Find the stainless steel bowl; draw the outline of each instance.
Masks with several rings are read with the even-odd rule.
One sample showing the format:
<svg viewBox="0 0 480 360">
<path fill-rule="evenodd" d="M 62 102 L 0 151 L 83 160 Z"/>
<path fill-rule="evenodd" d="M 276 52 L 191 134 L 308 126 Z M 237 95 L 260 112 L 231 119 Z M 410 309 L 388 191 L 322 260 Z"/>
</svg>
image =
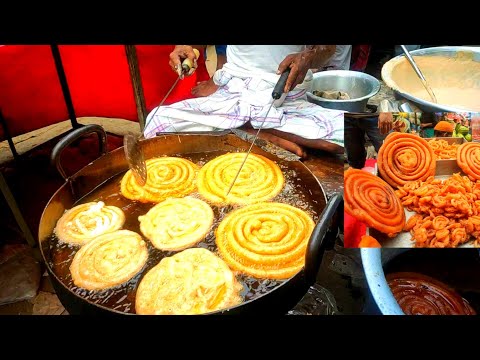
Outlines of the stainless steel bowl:
<svg viewBox="0 0 480 360">
<path fill-rule="evenodd" d="M 466 112 L 469 110 L 434 103 L 417 97 L 403 91 L 398 88 L 389 75 L 393 70 L 396 64 L 405 56 L 403 54 L 393 58 L 383 65 L 381 73 L 382 79 L 394 92 L 397 99 L 404 99 L 409 100 L 417 106 L 421 110 L 425 112 Z M 435 47 L 415 50 L 410 52 L 412 55 L 419 56 L 427 55 L 430 56 L 438 56 L 455 57 L 460 52 L 465 52 L 470 53 L 474 61 L 480 62 L 480 47 L 466 46 L 443 46 L 441 47 Z"/>
<path fill-rule="evenodd" d="M 344 70 L 330 70 L 313 74 L 312 87 L 312 92 L 307 92 L 307 98 L 309 102 L 317 104 L 325 108 L 341 110 L 360 113 L 366 111 L 366 107 L 368 100 L 380 91 L 380 82 L 375 78 L 367 74 L 361 72 Z M 338 100 L 321 98 L 313 94 L 313 91 L 342 91 L 348 93 L 350 100 Z"/>
</svg>

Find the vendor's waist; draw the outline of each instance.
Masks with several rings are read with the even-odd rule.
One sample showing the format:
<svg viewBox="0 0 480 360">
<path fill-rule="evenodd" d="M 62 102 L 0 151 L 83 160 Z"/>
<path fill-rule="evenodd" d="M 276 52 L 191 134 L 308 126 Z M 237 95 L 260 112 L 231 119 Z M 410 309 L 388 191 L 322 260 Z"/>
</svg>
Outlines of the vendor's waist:
<svg viewBox="0 0 480 360">
<path fill-rule="evenodd" d="M 264 70 L 258 69 L 244 69 L 240 67 L 236 66 L 232 64 L 226 63 L 221 69 L 233 76 L 241 79 L 254 78 L 260 79 L 271 84 L 272 88 L 279 81 L 280 76 L 273 72 L 268 72 Z M 311 81 L 307 81 L 312 79 L 313 76 L 310 70 L 307 74 L 304 82 L 296 87 L 295 90 L 299 90 L 304 89 L 309 90 L 311 86 Z"/>
</svg>

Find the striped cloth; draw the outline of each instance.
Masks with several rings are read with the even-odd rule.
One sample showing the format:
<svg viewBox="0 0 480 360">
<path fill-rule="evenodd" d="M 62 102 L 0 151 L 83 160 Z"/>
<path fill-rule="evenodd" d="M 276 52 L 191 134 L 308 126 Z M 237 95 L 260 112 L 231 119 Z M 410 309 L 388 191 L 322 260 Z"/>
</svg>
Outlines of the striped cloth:
<svg viewBox="0 0 480 360">
<path fill-rule="evenodd" d="M 147 117 L 144 132 L 144 137 L 149 138 L 155 136 L 157 132 L 214 131 L 240 127 L 249 121 L 254 128 L 259 128 L 273 100 L 271 95 L 275 84 L 261 79 L 252 77 L 246 78 L 236 77 L 222 68 L 214 74 L 214 81 L 220 88 L 210 96 L 185 100 L 171 105 L 153 109 Z M 300 136 L 307 139 L 322 139 L 343 146 L 344 118 L 343 111 L 326 109 L 306 101 L 306 92 L 310 89 L 313 76 L 309 70 L 303 84 L 298 86 L 280 99 L 275 101 L 262 128 L 269 129 L 275 129 Z"/>
</svg>

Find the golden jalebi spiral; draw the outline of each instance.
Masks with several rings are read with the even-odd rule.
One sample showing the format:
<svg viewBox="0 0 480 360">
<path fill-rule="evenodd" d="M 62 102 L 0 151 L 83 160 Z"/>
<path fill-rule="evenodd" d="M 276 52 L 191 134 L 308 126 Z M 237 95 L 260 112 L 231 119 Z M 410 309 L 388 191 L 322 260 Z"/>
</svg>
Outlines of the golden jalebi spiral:
<svg viewBox="0 0 480 360">
<path fill-rule="evenodd" d="M 228 204 L 248 204 L 256 202 L 266 201 L 271 199 L 280 193 L 284 185 L 284 178 L 280 167 L 272 161 L 260 155 L 250 153 L 228 197 L 226 197 L 227 192 L 245 158 L 246 153 L 229 153 L 218 157 L 205 164 L 199 172 L 197 184 L 199 193 L 206 199 L 215 204 L 227 203 Z"/>
<path fill-rule="evenodd" d="M 457 164 L 468 177 L 473 181 L 480 180 L 480 143 L 474 142 L 468 142 L 463 144 L 457 148 Z"/>
<path fill-rule="evenodd" d="M 403 186 L 407 181 L 425 180 L 430 176 L 434 176 L 436 167 L 436 158 L 432 149 L 428 144 L 426 140 L 415 135 L 407 133 L 391 133 L 386 138 L 379 151 L 377 159 L 379 173 L 386 182 L 396 189 L 399 186 Z"/>
<path fill-rule="evenodd" d="M 137 274 L 144 266 L 148 258 L 148 250 L 145 242 L 137 233 L 127 230 L 120 230 L 109 233 L 99 236 L 82 247 L 75 255 L 71 265 L 70 270 L 74 284 L 79 287 L 89 290 L 98 290 L 110 288 L 125 283 Z"/>
<path fill-rule="evenodd" d="M 191 248 L 178 253 L 170 257 L 164 258 L 143 277 L 137 289 L 135 303 L 136 313 L 143 315 L 190 315 L 207 313 L 235 306 L 242 301 L 240 292 L 243 288 L 225 262 L 207 249 L 201 248 Z"/>
<path fill-rule="evenodd" d="M 147 180 L 145 186 L 140 186 L 136 181 L 131 170 L 127 171 L 123 177 L 121 183 L 121 191 L 122 195 L 129 199 L 144 202 L 149 202 L 158 203 L 170 197 L 183 197 L 195 191 L 195 180 L 199 167 L 190 161 L 182 158 L 172 157 L 160 157 L 146 160 L 147 176 Z"/>
<path fill-rule="evenodd" d="M 185 249 L 197 243 L 202 240 L 211 228 L 214 218 L 213 211 L 209 205 L 201 200 L 189 197 L 183 198 L 170 198 L 156 205 L 149 210 L 147 214 L 139 217 L 140 229 L 144 236 L 149 239 L 156 248 L 166 251 L 177 251 Z"/>
<path fill-rule="evenodd" d="M 82 245 L 90 241 L 100 235 L 118 230 L 122 227 L 125 221 L 125 216 L 123 212 L 120 208 L 113 206 L 107 206 L 105 203 L 101 202 L 90 202 L 76 206 L 71 209 L 66 211 L 57 223 L 54 231 L 56 235 L 61 242 L 69 243 L 78 245 Z"/>
<path fill-rule="evenodd" d="M 448 286 L 437 280 L 422 274 L 412 273 L 404 273 L 400 272 L 387 275 L 387 280 L 394 296 L 404 313 L 408 315 L 476 315 L 475 311 L 465 299 Z"/>
<path fill-rule="evenodd" d="M 393 190 L 387 183 L 378 177 L 365 171 L 349 168 L 344 174 L 345 196 L 344 194 L 345 211 L 351 216 L 373 228 L 392 237 L 401 232 L 405 225 L 405 214 L 403 206 Z"/>
<path fill-rule="evenodd" d="M 290 205 L 279 203 L 256 203 L 230 212 L 222 221 L 216 231 L 216 243 L 220 255 L 229 265 L 233 269 L 257 278 L 287 279 L 299 272 L 304 265 L 306 248 L 315 224 L 311 217 L 305 212 Z"/>
</svg>

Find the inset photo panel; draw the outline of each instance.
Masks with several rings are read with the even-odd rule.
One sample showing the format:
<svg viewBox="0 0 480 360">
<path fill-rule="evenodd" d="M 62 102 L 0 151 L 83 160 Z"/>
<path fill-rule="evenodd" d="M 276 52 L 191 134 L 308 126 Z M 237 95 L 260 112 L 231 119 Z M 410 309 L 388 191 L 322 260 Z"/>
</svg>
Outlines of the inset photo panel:
<svg viewBox="0 0 480 360">
<path fill-rule="evenodd" d="M 345 218 L 344 231 L 344 246 L 352 248 L 365 247 L 400 248 L 459 248 L 478 247 L 480 243 L 480 178 L 480 113 L 466 112 L 383 112 L 378 115 L 377 123 L 362 124 L 360 120 L 353 124 L 346 117 L 345 142 L 347 158 L 344 175 Z"/>
</svg>

